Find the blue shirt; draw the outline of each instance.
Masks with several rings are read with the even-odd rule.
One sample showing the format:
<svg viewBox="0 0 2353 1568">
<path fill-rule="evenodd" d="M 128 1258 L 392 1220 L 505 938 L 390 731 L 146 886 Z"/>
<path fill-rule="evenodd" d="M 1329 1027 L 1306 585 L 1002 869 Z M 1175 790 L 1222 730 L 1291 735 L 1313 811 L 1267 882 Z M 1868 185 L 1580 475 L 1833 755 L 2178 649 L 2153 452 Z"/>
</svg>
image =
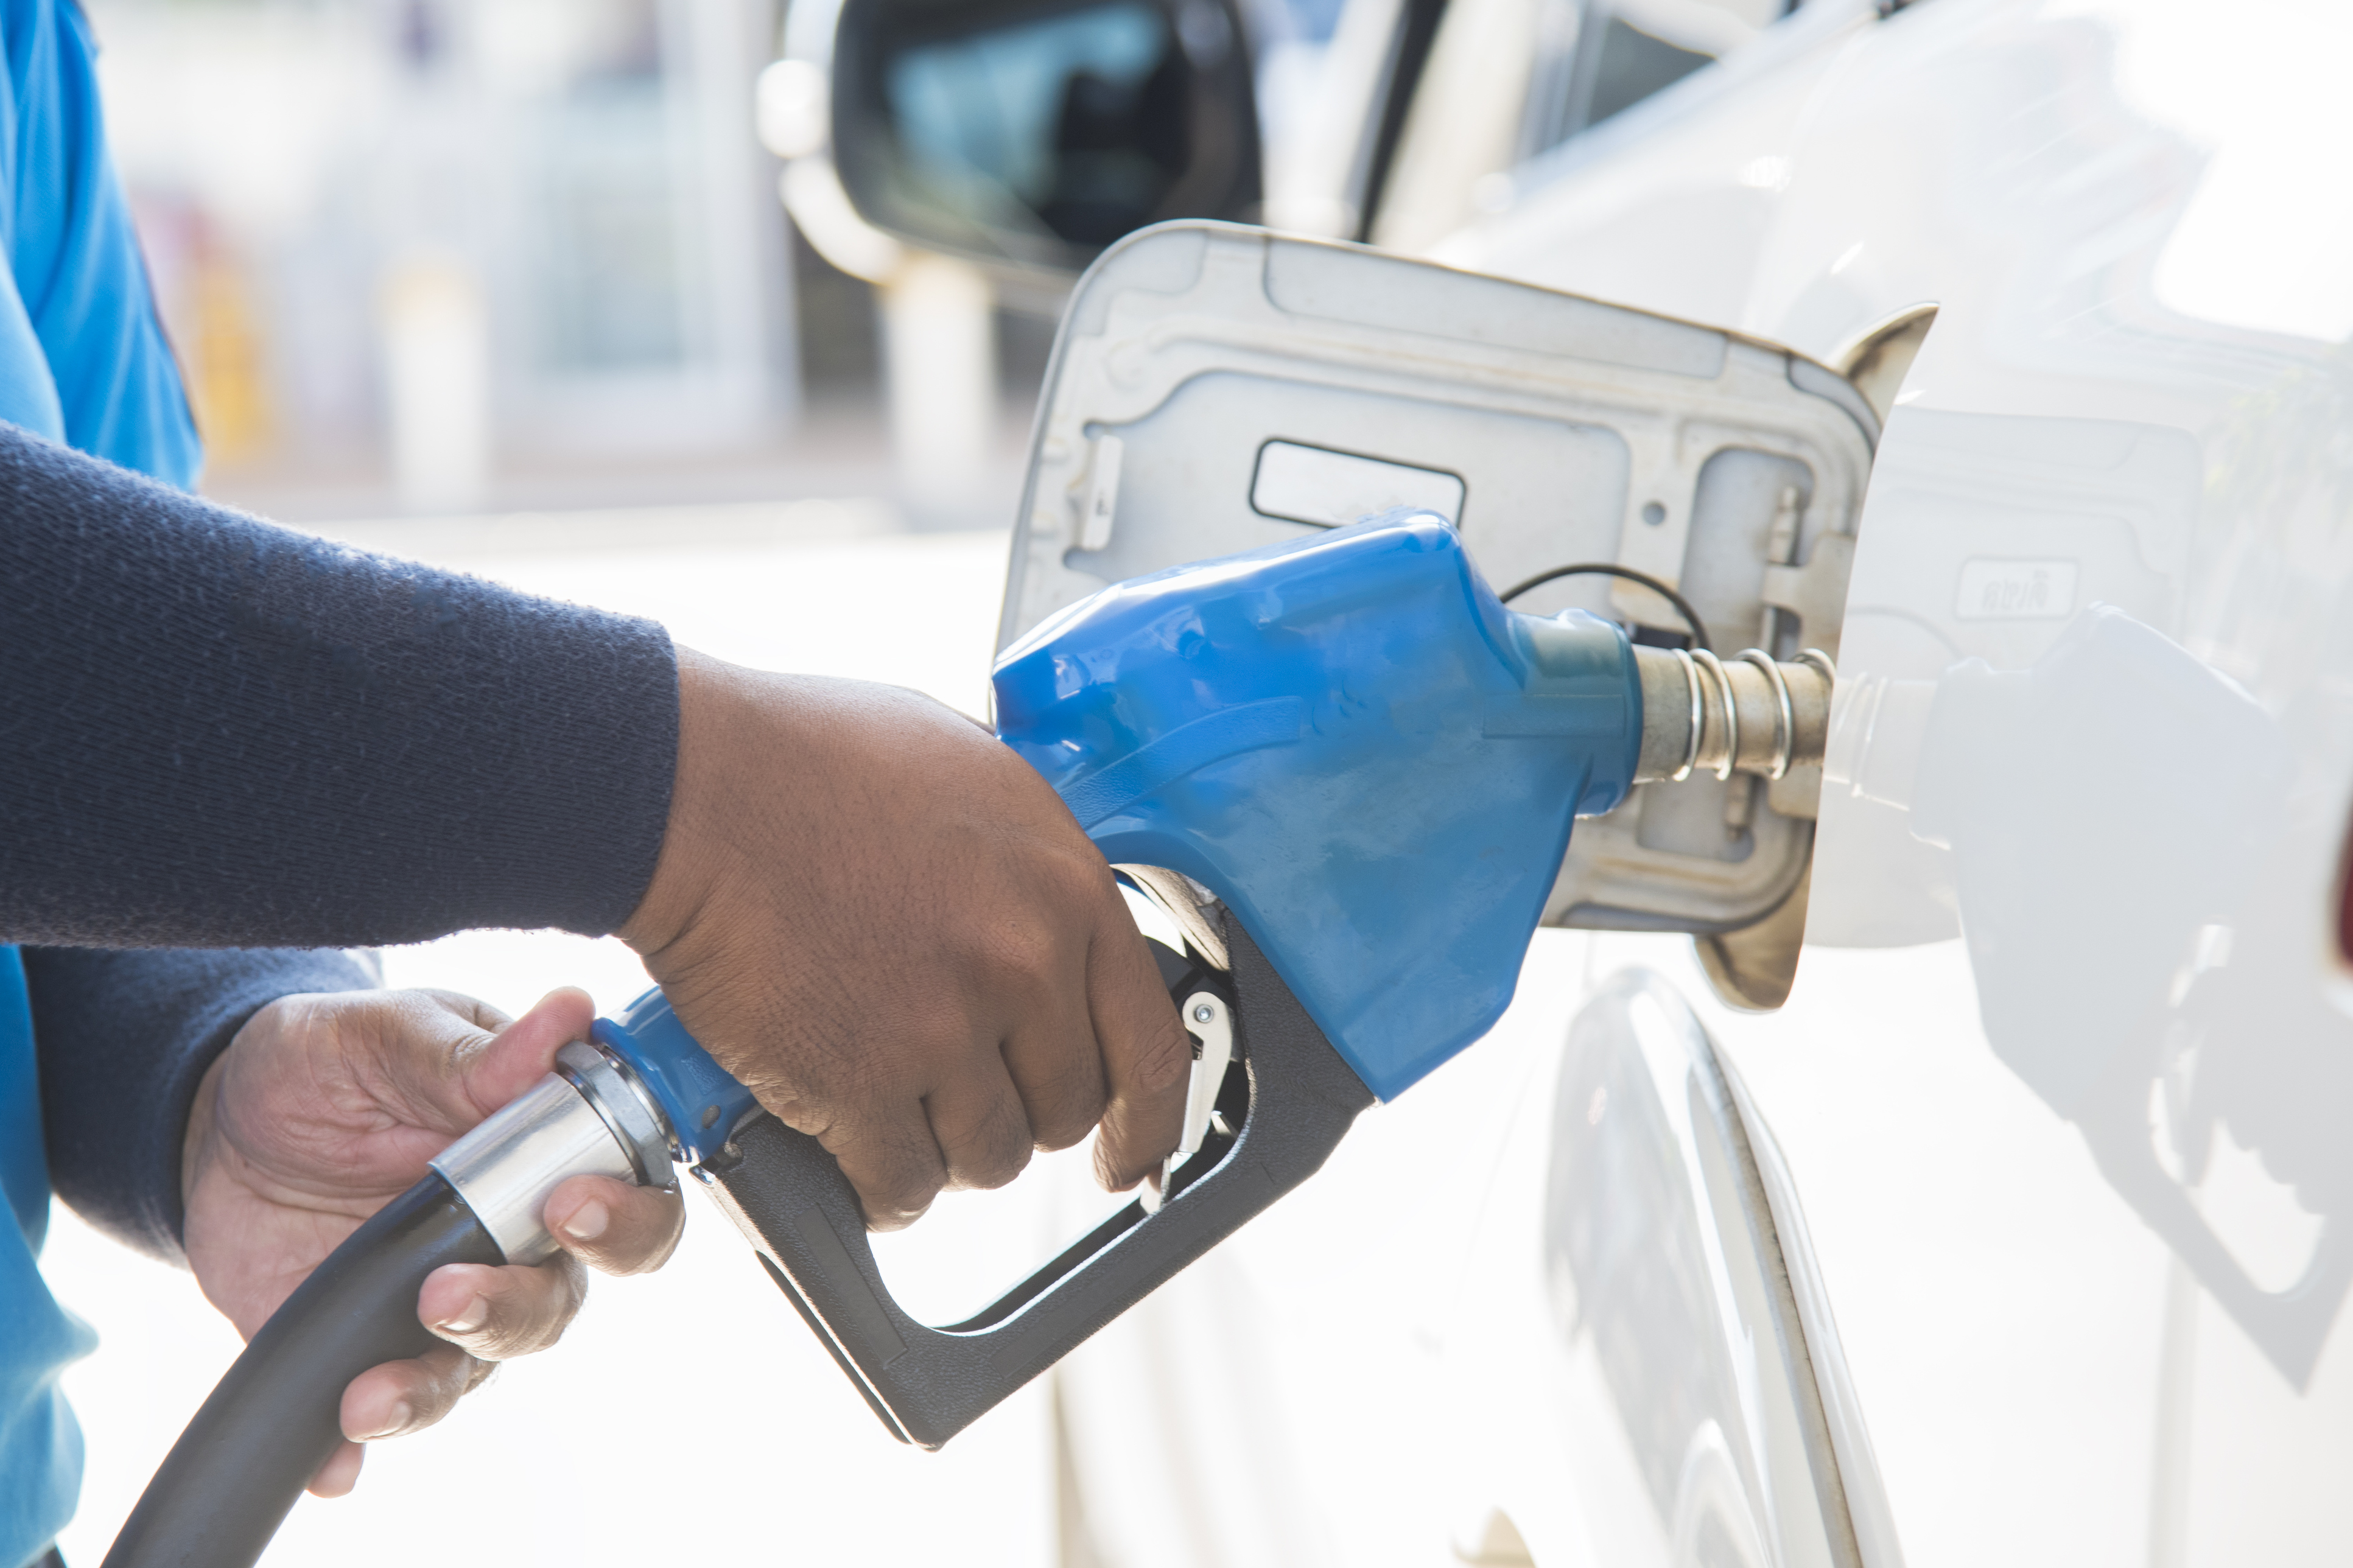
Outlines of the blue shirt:
<svg viewBox="0 0 2353 1568">
<path fill-rule="evenodd" d="M 0 419 L 183 488 L 193 482 L 202 454 L 174 361 L 158 320 L 130 216 L 105 148 L 87 23 L 71 0 L 0 0 Z M 71 1516 L 82 1470 L 81 1438 L 57 1384 L 63 1367 L 95 1348 L 95 1335 L 55 1303 L 37 1268 L 49 1204 L 32 1026 L 21 960 L 14 948 L 0 948 L 0 1182 L 8 1213 L 0 1223 L 0 1563 L 17 1564 L 39 1556 Z"/>
<path fill-rule="evenodd" d="M 38 1274 L 37 1257 L 46 1230 L 49 1201 L 31 1028 L 23 963 L 15 947 L 0 947 L 0 1190 L 5 1190 L 8 1219 L 0 1222 L 0 1562 L 17 1564 L 39 1553 L 71 1516 L 80 1479 L 83 1452 L 79 1430 L 57 1384 L 63 1368 L 96 1347 L 92 1331 L 58 1307 Z"/>
</svg>

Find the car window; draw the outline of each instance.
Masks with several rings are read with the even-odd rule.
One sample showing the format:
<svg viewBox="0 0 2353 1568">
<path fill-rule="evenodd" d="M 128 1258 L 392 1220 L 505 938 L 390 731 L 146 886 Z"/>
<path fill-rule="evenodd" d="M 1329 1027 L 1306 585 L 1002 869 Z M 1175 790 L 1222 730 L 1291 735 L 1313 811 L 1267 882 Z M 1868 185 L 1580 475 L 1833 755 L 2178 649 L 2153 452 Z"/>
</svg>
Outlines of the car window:
<svg viewBox="0 0 2353 1568">
<path fill-rule="evenodd" d="M 1611 118 L 1753 39 L 1765 27 L 1797 7 L 1793 0 L 1546 0 L 1519 150 L 1524 159 L 1546 152 L 1579 132 Z"/>
<path fill-rule="evenodd" d="M 1511 198 L 1514 171 L 1751 43 L 1795 8 L 1794 0 L 1443 0 L 1444 9 L 1403 124 L 1393 163 L 1377 187 L 1367 237 L 1384 247 L 1418 253 Z"/>
</svg>

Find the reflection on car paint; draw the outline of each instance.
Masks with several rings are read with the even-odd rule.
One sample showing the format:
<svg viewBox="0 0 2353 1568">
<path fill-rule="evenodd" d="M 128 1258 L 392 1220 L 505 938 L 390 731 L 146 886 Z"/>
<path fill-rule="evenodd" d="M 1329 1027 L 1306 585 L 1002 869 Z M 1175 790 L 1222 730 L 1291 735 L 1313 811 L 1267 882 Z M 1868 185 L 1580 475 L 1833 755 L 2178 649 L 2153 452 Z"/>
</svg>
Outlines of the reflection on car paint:
<svg viewBox="0 0 2353 1568">
<path fill-rule="evenodd" d="M 2291 931 L 2312 913 L 2272 908 L 2263 878 L 2288 802 L 2293 756 L 2277 723 L 2242 688 L 2119 609 L 2084 611 L 2026 670 L 1998 671 L 1981 658 L 1955 664 L 1934 683 L 1856 680 L 1830 770 L 1833 788 L 1909 815 L 1912 836 L 1946 850 L 1990 1047 L 2054 1110 L 2079 1127 L 2105 1174 L 2292 1382 L 2307 1383 L 2353 1274 L 2353 1155 L 2337 1112 L 2353 1089 L 2353 1069 L 2329 1093 L 2282 1095 L 2284 1086 L 2320 1089 L 2313 1068 L 2353 1054 L 2313 1055 L 2324 1040 L 2353 1047 L 2353 1029 L 2327 1008 L 2306 1009 L 2284 1030 L 2279 1013 L 2310 986 Z M 2200 1199 L 2225 1128 L 2231 1152 L 2252 1152 L 2295 1195 L 2265 1215 L 2237 1204 L 2241 1235 Z M 1917 727 L 1889 720 L 1905 709 L 1926 715 Z"/>
<path fill-rule="evenodd" d="M 1680 994 L 1662 977 L 1630 970 L 1602 987 L 1572 1023 L 1555 1091 L 1542 1230 L 1547 1289 L 1563 1349 L 1593 1356 L 1611 1397 L 1609 1410 L 1581 1413 L 1584 1422 L 1615 1424 L 1646 1493 L 1654 1540 L 1672 1563 L 1728 1568 L 1855 1562 L 1853 1535 L 1780 1245 L 1732 1097 L 1709 1040 Z M 1616 1560 L 1632 1542 L 1595 1542 L 1606 1560 Z"/>
</svg>

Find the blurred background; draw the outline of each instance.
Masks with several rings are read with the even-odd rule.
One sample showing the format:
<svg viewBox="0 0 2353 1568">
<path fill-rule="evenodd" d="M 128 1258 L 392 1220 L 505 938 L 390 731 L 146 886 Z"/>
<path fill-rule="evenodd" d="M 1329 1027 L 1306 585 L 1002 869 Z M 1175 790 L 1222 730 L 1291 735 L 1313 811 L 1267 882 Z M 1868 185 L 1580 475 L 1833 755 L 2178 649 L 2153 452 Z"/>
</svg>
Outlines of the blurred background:
<svg viewBox="0 0 2353 1568">
<path fill-rule="evenodd" d="M 794 253 L 767 159 L 750 133 L 752 79 L 772 47 L 776 16 L 754 0 L 122 0 L 92 5 L 111 135 L 210 455 L 207 490 L 286 521 L 761 498 L 874 485 L 841 458 L 879 461 L 881 451 L 841 447 L 821 475 L 794 446 L 804 408 L 838 400 L 850 424 L 871 407 L 871 355 L 861 355 L 856 301 L 811 291 L 821 318 L 841 324 L 809 335 L 835 357 L 806 395 Z"/>
<path fill-rule="evenodd" d="M 776 195 L 780 163 L 754 135 L 755 77 L 776 54 L 783 18 L 776 0 L 90 0 L 111 139 L 209 452 L 206 491 L 290 523 L 854 497 L 884 503 L 894 524 L 923 528 L 1004 526 L 1017 495 L 1019 451 L 1059 305 L 1051 297 L 1003 300 L 976 271 L 919 303 L 979 319 L 917 333 L 968 361 L 946 367 L 961 403 L 894 459 L 882 333 L 888 290 L 832 267 L 796 232 Z M 1340 0 L 1264 0 L 1258 68 L 1272 144 L 1309 96 Z"/>
<path fill-rule="evenodd" d="M 823 149 L 826 102 L 786 72 L 760 76 L 788 41 L 785 0 L 90 0 L 111 137 L 209 453 L 206 492 L 292 524 L 853 498 L 880 505 L 891 526 L 930 530 L 1006 526 L 1018 496 L 1020 454 L 1063 289 L 901 246 L 850 216 L 828 166 L 815 198 L 786 204 L 797 170 L 777 156 Z M 1417 252 L 1513 199 L 1515 172 L 1751 38 L 1788 0 L 1237 0 L 1261 154 L 1243 205 L 1219 213 Z M 1473 115 L 1404 113 L 1423 74 L 1493 79 Z M 805 0 L 803 30 L 831 26 L 832 0 Z"/>
</svg>

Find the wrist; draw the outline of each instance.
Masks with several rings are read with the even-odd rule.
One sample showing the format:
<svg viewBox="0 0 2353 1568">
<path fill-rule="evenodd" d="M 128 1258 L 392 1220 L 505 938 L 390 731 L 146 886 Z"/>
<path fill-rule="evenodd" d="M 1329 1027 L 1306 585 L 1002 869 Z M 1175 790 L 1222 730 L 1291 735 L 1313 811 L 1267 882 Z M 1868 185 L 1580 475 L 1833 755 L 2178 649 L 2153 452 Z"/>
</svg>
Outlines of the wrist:
<svg viewBox="0 0 2353 1568">
<path fill-rule="evenodd" d="M 226 1049 L 213 1060 L 200 1079 L 192 1100 L 182 1142 L 180 1173 L 181 1238 L 184 1245 L 187 1209 L 194 1200 L 202 1172 L 208 1162 L 217 1125 L 217 1106 L 220 1082 L 229 1056 Z"/>
<path fill-rule="evenodd" d="M 748 672 L 681 645 L 676 649 L 679 692 L 678 740 L 668 818 L 655 868 L 636 908 L 615 933 L 649 961 L 683 936 L 707 900 L 716 874 L 712 851 L 726 843 L 718 828 L 732 770 L 728 752 L 774 721 L 774 714 L 760 712 L 743 689 Z"/>
</svg>

